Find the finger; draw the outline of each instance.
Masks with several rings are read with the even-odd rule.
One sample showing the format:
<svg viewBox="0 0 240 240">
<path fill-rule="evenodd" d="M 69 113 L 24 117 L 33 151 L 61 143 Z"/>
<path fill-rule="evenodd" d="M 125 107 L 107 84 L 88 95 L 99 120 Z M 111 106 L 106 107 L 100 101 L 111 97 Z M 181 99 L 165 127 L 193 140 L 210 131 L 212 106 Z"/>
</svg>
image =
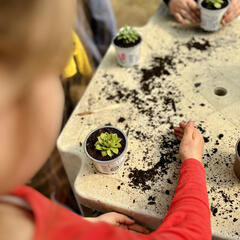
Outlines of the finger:
<svg viewBox="0 0 240 240">
<path fill-rule="evenodd" d="M 191 12 L 194 16 L 195 20 L 199 22 L 200 20 L 200 9 L 198 5 L 195 1 L 189 1 L 188 0 L 187 5 Z"/>
<path fill-rule="evenodd" d="M 125 229 L 129 229 L 128 226 L 128 225 L 123 224 L 119 224 L 118 227 Z"/>
<path fill-rule="evenodd" d="M 183 138 L 190 138 L 191 136 L 191 139 L 193 134 L 194 128 L 194 123 L 191 121 L 189 121 L 186 126 L 184 130 L 184 133 Z"/>
<path fill-rule="evenodd" d="M 222 22 L 224 26 L 225 25 L 229 23 L 239 15 L 239 11 L 233 11 L 231 12 L 225 16 L 224 17 Z"/>
<path fill-rule="evenodd" d="M 184 129 L 179 127 L 174 127 L 174 132 L 178 133 L 182 133 L 183 134 L 184 133 Z"/>
<path fill-rule="evenodd" d="M 181 9 L 180 12 L 183 17 L 188 20 L 192 23 L 196 23 L 196 21 L 193 14 L 192 14 L 190 9 L 188 7 L 187 10 Z"/>
<path fill-rule="evenodd" d="M 132 219 L 124 215 L 116 213 L 117 214 L 116 217 L 117 222 L 120 224 L 130 225 L 135 223 L 136 222 Z"/>
<path fill-rule="evenodd" d="M 182 24 L 185 24 L 184 18 L 182 17 L 180 13 L 175 13 L 174 16 L 177 20 L 179 22 Z"/>
<path fill-rule="evenodd" d="M 138 224 L 134 224 L 132 225 L 128 225 L 128 229 L 139 233 L 144 233 L 145 234 L 149 233 L 149 230 L 146 228 Z"/>
<path fill-rule="evenodd" d="M 181 141 L 182 139 L 182 137 L 178 136 L 177 135 L 177 140 Z"/>
<path fill-rule="evenodd" d="M 179 123 L 180 129 L 181 127 L 184 131 L 184 127 L 185 128 L 187 124 L 183 122 L 181 122 Z"/>
<path fill-rule="evenodd" d="M 183 133 L 179 133 L 175 132 L 174 133 L 176 137 L 181 137 L 182 138 L 184 134 Z"/>
</svg>

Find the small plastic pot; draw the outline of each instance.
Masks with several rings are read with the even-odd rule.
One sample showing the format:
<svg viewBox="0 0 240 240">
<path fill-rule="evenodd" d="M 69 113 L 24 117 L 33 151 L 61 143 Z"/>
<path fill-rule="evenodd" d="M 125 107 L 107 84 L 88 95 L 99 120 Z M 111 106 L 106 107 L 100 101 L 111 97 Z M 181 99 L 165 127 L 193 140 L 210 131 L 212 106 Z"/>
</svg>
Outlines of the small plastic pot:
<svg viewBox="0 0 240 240">
<path fill-rule="evenodd" d="M 138 64 L 140 57 L 140 52 L 142 39 L 140 36 L 140 42 L 134 46 L 130 47 L 120 47 L 115 44 L 114 41 L 115 40 L 117 36 L 116 36 L 113 41 L 113 44 L 115 48 L 116 52 L 116 58 L 119 65 L 123 67 L 131 67 Z"/>
<path fill-rule="evenodd" d="M 240 138 L 237 142 L 235 149 L 235 158 L 234 167 L 234 171 L 237 177 L 240 179 Z"/>
<path fill-rule="evenodd" d="M 206 31 L 216 31 L 220 29 L 221 27 L 221 21 L 224 14 L 226 12 L 230 5 L 230 1 L 228 0 L 228 4 L 227 6 L 223 8 L 218 10 L 214 9 L 208 9 L 202 6 L 202 0 L 199 1 L 200 12 L 200 16 L 201 20 L 200 27 Z"/>
<path fill-rule="evenodd" d="M 125 157 L 128 145 L 128 143 L 126 135 L 118 128 L 111 126 L 104 126 L 95 129 L 88 134 L 85 140 L 83 145 L 85 154 L 90 161 L 93 161 L 93 163 L 97 170 L 101 173 L 108 174 L 112 174 L 120 170 L 123 166 L 125 161 Z M 87 149 L 87 141 L 88 139 L 94 132 L 100 130 L 98 129 L 103 129 L 106 128 L 111 128 L 116 130 L 119 131 L 124 138 L 125 142 L 125 147 L 121 154 L 115 158 L 114 158 L 110 160 L 104 161 L 93 158 L 88 152 Z"/>
</svg>

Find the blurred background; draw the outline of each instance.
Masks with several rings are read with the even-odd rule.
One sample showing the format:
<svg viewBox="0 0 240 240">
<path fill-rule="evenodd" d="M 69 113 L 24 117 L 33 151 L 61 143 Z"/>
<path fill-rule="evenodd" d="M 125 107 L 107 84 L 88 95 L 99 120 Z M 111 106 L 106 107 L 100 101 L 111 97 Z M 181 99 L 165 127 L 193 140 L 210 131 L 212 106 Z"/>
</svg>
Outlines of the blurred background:
<svg viewBox="0 0 240 240">
<path fill-rule="evenodd" d="M 150 17 L 154 14 L 162 0 L 111 0 L 112 7 L 116 18 L 117 26 L 118 28 L 124 25 L 140 26 L 145 25 Z"/>
</svg>

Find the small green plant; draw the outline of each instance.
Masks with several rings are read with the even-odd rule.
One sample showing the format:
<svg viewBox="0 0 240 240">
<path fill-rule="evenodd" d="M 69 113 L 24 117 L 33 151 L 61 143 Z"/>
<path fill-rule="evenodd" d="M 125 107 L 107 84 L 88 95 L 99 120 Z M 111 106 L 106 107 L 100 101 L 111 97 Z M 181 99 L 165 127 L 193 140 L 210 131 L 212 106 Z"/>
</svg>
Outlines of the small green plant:
<svg viewBox="0 0 240 240">
<path fill-rule="evenodd" d="M 107 156 L 111 157 L 115 154 L 118 154 L 119 150 L 119 149 L 121 146 L 120 141 L 123 140 L 116 135 L 118 134 L 115 134 L 106 132 L 100 134 L 102 135 L 98 136 L 98 140 L 95 144 L 95 148 L 98 150 L 100 150 L 103 157 L 109 155 Z"/>
<path fill-rule="evenodd" d="M 221 5 L 225 2 L 222 0 L 206 0 L 207 6 L 210 8 L 214 6 L 215 8 L 219 9 L 223 6 Z"/>
<path fill-rule="evenodd" d="M 117 40 L 121 40 L 125 43 L 127 44 L 130 43 L 134 43 L 138 40 L 139 36 L 139 35 L 132 27 L 128 26 L 125 26 L 121 28 L 118 33 Z"/>
</svg>

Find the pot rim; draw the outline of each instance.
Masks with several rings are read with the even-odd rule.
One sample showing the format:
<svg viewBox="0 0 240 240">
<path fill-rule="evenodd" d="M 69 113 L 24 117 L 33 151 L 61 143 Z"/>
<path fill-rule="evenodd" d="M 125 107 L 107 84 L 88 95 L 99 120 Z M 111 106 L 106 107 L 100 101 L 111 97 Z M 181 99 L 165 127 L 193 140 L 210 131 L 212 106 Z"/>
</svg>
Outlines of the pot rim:
<svg viewBox="0 0 240 240">
<path fill-rule="evenodd" d="M 228 4 L 223 8 L 219 9 L 209 9 L 202 6 L 202 2 L 205 0 L 200 1 L 202 0 L 200 0 L 198 4 L 200 8 L 200 9 L 204 9 L 205 11 L 214 12 L 218 13 L 230 7 L 231 2 L 229 1 L 231 0 L 227 0 Z"/>
<path fill-rule="evenodd" d="M 240 156 L 238 152 L 238 146 L 240 143 L 240 139 L 238 139 L 238 140 L 235 147 L 236 157 L 237 155 L 238 160 L 240 160 Z"/>
<path fill-rule="evenodd" d="M 87 136 L 84 141 L 83 148 L 84 146 L 84 151 L 88 158 L 89 158 L 93 161 L 101 164 L 107 163 L 111 163 L 116 161 L 118 160 L 126 153 L 128 145 L 128 141 L 126 136 L 124 132 L 118 128 L 113 126 L 105 125 L 107 126 L 103 126 L 96 128 L 90 132 Z M 87 150 L 86 145 L 88 139 L 91 134 L 96 131 L 100 129 L 104 129 L 102 128 L 112 128 L 118 130 L 120 132 L 121 132 L 125 139 L 126 145 L 125 143 L 125 147 L 122 153 L 117 157 L 110 160 L 103 161 L 99 160 L 96 159 L 91 156 L 90 155 Z"/>
<path fill-rule="evenodd" d="M 113 44 L 115 48 L 124 49 L 130 49 L 138 47 L 142 42 L 142 37 L 139 33 L 140 42 L 137 44 L 133 46 L 129 47 L 121 47 L 115 44 L 114 41 L 117 37 L 119 34 L 115 34 L 117 35 L 113 38 L 112 43 Z"/>
</svg>

